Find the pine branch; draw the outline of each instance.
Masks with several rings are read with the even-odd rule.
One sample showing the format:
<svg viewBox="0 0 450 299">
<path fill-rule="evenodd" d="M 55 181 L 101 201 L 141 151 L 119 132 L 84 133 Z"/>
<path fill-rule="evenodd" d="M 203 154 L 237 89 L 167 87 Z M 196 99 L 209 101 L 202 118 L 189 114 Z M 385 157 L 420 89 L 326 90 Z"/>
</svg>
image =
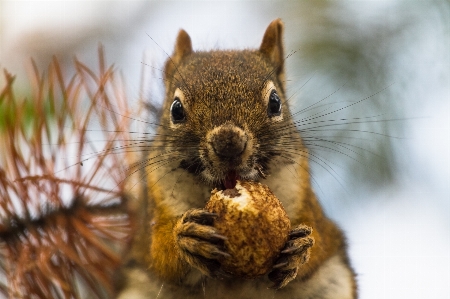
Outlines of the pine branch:
<svg viewBox="0 0 450 299">
<path fill-rule="evenodd" d="M 0 293 L 9 298 L 83 298 L 87 297 L 108 298 L 113 292 L 112 278 L 115 270 L 121 263 L 121 254 L 126 248 L 131 237 L 131 222 L 127 207 L 127 196 L 125 188 L 129 158 L 123 151 L 117 150 L 125 146 L 120 143 L 131 138 L 127 137 L 129 108 L 123 94 L 117 87 L 122 85 L 115 81 L 113 67 L 106 68 L 102 49 L 99 49 L 99 73 L 94 72 L 78 61 L 75 62 L 76 72 L 69 81 L 55 58 L 46 73 L 41 74 L 32 62 L 34 76 L 31 97 L 19 100 L 16 96 L 13 87 L 14 77 L 4 70 L 6 84 L 0 92 L 0 133 L 0 274 Z M 100 125 L 95 136 L 88 130 L 91 125 Z"/>
</svg>

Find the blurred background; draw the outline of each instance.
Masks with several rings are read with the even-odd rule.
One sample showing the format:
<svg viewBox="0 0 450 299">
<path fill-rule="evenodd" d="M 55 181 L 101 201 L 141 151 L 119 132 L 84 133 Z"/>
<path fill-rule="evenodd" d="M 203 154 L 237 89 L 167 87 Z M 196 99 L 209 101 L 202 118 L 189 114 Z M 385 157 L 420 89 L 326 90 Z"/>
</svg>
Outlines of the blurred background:
<svg viewBox="0 0 450 299">
<path fill-rule="evenodd" d="M 190 33 L 195 50 L 231 48 L 258 48 L 265 29 L 272 20 L 279 17 L 285 22 L 285 54 L 293 53 L 286 61 L 289 93 L 294 111 L 300 111 L 298 119 L 334 112 L 318 119 L 338 123 L 315 132 L 328 143 L 311 145 L 310 150 L 318 158 L 311 162 L 314 187 L 327 213 L 346 231 L 352 263 L 358 275 L 360 298 L 450 298 L 450 147 L 450 1 L 118 1 L 0 1 L 0 67 L 17 75 L 16 86 L 26 94 L 30 59 L 34 59 L 41 69 L 46 69 L 54 54 L 68 70 L 75 56 L 87 65 L 97 66 L 97 48 L 100 43 L 104 45 L 108 63 L 113 63 L 126 81 L 128 98 L 138 107 L 140 98 L 158 107 L 162 97 L 161 74 L 158 70 L 172 51 L 177 32 L 181 27 Z"/>
</svg>

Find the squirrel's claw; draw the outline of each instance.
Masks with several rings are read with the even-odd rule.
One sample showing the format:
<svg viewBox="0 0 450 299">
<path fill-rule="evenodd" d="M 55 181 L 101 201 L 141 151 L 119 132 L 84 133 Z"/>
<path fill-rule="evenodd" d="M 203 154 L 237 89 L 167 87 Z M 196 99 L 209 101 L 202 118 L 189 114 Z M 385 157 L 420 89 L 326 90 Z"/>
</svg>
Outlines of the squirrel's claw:
<svg viewBox="0 0 450 299">
<path fill-rule="evenodd" d="M 178 245 L 180 256 L 189 264 L 193 267 L 198 269 L 205 275 L 218 278 L 223 276 L 220 272 L 220 264 L 217 260 L 224 257 L 229 257 L 229 254 L 223 251 L 223 241 L 226 240 L 226 237 L 218 233 L 212 225 L 217 215 L 201 209 L 191 209 L 184 213 L 175 226 L 174 231 L 176 241 Z"/>
<path fill-rule="evenodd" d="M 294 269 L 283 271 L 273 271 L 269 274 L 269 278 L 274 284 L 268 288 L 279 290 L 285 286 L 297 276 L 298 268 L 294 268 Z"/>
<path fill-rule="evenodd" d="M 286 243 L 284 248 L 280 251 L 280 256 L 275 263 L 271 272 L 269 273 L 268 277 L 274 284 L 269 288 L 279 289 L 285 286 L 297 276 L 298 268 L 309 260 L 310 252 L 311 247 L 314 245 L 314 239 L 310 236 L 312 229 L 305 225 L 300 225 L 292 230 L 289 235 L 289 239 Z"/>
<path fill-rule="evenodd" d="M 217 214 L 209 212 L 203 209 L 191 209 L 186 212 L 183 215 L 181 219 L 183 223 L 190 222 L 195 222 L 199 224 L 208 225 L 212 225 L 215 218 L 217 218 Z"/>
<path fill-rule="evenodd" d="M 294 240 L 298 238 L 303 238 L 310 235 L 312 232 L 312 228 L 308 226 L 302 224 L 291 230 L 289 234 L 289 238 L 290 240 Z"/>
</svg>

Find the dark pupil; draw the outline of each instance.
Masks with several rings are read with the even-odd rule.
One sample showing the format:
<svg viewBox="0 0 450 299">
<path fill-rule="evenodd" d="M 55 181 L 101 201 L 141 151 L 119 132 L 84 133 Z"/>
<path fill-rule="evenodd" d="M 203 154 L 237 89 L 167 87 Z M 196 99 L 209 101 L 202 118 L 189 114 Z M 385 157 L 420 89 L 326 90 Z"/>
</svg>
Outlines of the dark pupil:
<svg viewBox="0 0 450 299">
<path fill-rule="evenodd" d="M 171 106 L 171 112 L 172 120 L 175 122 L 179 122 L 184 120 L 185 118 L 185 116 L 184 109 L 180 100 L 177 96 L 174 100 L 174 101 Z"/>
<path fill-rule="evenodd" d="M 268 112 L 269 116 L 277 116 L 281 114 L 281 101 L 278 95 L 275 90 L 272 90 L 270 95 L 268 107 Z"/>
</svg>

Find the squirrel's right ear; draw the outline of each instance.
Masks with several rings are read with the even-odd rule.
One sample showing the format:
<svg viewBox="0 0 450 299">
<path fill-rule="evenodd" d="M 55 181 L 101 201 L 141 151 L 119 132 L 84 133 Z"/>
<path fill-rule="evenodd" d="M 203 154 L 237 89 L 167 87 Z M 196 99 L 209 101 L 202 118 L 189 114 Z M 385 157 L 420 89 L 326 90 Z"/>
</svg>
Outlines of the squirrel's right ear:
<svg viewBox="0 0 450 299">
<path fill-rule="evenodd" d="M 171 57 L 167 61 L 165 67 L 165 71 L 166 77 L 171 77 L 177 66 L 181 61 L 184 58 L 193 52 L 192 46 L 191 39 L 187 32 L 185 30 L 181 29 L 178 34 L 175 45 L 174 52 Z"/>
<path fill-rule="evenodd" d="M 276 19 L 270 23 L 266 30 L 259 50 L 277 69 L 277 74 L 280 78 L 284 76 L 284 58 L 283 35 L 284 25 L 281 19 Z"/>
</svg>

